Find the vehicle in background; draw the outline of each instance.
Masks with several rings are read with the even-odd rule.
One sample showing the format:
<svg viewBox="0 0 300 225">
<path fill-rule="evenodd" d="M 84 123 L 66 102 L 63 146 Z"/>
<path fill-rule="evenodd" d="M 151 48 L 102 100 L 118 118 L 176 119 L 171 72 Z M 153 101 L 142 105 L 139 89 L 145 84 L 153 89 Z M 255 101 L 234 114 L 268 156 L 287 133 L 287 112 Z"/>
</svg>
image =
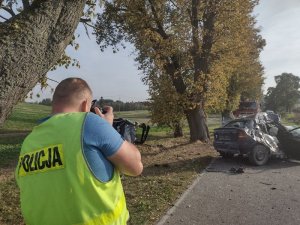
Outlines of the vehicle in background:
<svg viewBox="0 0 300 225">
<path fill-rule="evenodd" d="M 243 117 L 255 114 L 259 112 L 260 112 L 260 104 L 256 101 L 241 101 L 238 109 L 232 112 L 235 117 Z"/>
<path fill-rule="evenodd" d="M 257 113 L 250 116 L 236 119 L 229 122 L 225 126 L 214 130 L 214 140 L 213 144 L 215 149 L 224 157 L 230 157 L 236 154 L 248 156 L 251 163 L 255 165 L 265 165 L 271 156 L 275 156 L 281 158 L 288 156 L 300 156 L 300 129 L 298 128 L 289 129 L 269 118 L 267 113 Z"/>
<path fill-rule="evenodd" d="M 266 110 L 266 112 L 269 118 L 273 120 L 274 122 L 278 123 L 282 120 L 281 119 L 280 115 L 271 110 Z"/>
</svg>

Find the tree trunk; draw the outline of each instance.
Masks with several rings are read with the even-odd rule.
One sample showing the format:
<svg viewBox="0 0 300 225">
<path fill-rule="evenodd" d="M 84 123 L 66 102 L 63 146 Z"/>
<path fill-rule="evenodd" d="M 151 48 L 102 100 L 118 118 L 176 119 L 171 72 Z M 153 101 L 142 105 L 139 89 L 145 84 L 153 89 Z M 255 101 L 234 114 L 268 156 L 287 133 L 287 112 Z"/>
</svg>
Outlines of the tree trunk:
<svg viewBox="0 0 300 225">
<path fill-rule="evenodd" d="M 236 116 L 234 116 L 232 111 L 228 110 L 223 110 L 225 111 L 222 111 L 221 115 L 222 119 L 221 117 L 222 121 L 221 122 L 222 126 L 223 126 L 230 121 L 236 118 L 234 117 Z"/>
<path fill-rule="evenodd" d="M 200 30 L 199 16 L 200 0 L 191 0 L 191 9 L 190 13 L 191 17 L 192 33 L 192 44 L 191 53 L 193 61 L 194 71 L 194 82 L 198 82 L 200 81 L 203 87 L 203 91 L 201 93 L 197 92 L 192 94 L 193 100 L 195 102 L 201 102 L 195 109 L 187 110 L 186 115 L 188 122 L 190 130 L 190 140 L 195 141 L 199 140 L 205 142 L 209 141 L 209 132 L 206 120 L 206 116 L 204 110 L 204 96 L 207 91 L 207 87 L 209 83 L 208 76 L 210 73 L 210 68 L 211 63 L 210 61 L 212 48 L 214 39 L 215 11 L 211 9 L 215 8 L 216 2 L 212 1 L 208 1 L 208 10 L 204 11 L 203 17 L 202 40 L 200 39 L 201 35 L 199 35 L 201 28 Z"/>
<path fill-rule="evenodd" d="M 183 136 L 183 132 L 182 127 L 180 123 L 181 122 L 175 122 L 174 127 L 174 138 L 181 137 Z"/>
<path fill-rule="evenodd" d="M 42 1 L 34 1 L 30 7 L 4 23 L 0 23 L 0 126 L 4 122 L 11 112 L 14 105 L 23 100 L 32 88 L 37 84 L 38 80 L 48 72 L 53 65 L 57 62 L 72 39 L 73 35 L 78 24 L 84 8 L 85 0 L 62 0 L 60 1 L 48 0 Z"/>
<path fill-rule="evenodd" d="M 189 127 L 190 133 L 190 140 L 193 142 L 199 140 L 203 142 L 207 142 L 210 138 L 209 136 L 209 132 L 207 124 L 206 117 L 204 110 L 199 106 L 194 109 L 186 111 L 186 115 Z"/>
</svg>

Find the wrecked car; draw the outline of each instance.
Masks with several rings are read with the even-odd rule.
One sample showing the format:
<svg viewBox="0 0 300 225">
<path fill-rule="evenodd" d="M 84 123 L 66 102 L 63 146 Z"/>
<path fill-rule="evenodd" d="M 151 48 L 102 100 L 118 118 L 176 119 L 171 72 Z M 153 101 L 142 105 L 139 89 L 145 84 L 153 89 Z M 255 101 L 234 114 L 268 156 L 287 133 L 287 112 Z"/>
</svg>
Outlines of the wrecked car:
<svg viewBox="0 0 300 225">
<path fill-rule="evenodd" d="M 278 126 L 280 125 L 283 127 L 282 128 L 278 130 L 278 132 L 277 136 L 279 140 L 280 144 L 281 147 L 282 145 L 283 150 L 288 158 L 299 160 L 300 160 L 300 127 L 292 126 L 283 126 L 280 124 L 276 125 Z"/>
<path fill-rule="evenodd" d="M 236 154 L 241 155 L 247 155 L 251 163 L 255 165 L 265 165 L 271 156 L 282 158 L 288 156 L 300 154 L 300 128 L 292 128 L 286 127 L 268 117 L 267 113 L 258 113 L 253 115 L 246 117 L 236 119 L 229 122 L 224 126 L 214 130 L 214 140 L 213 144 L 215 149 L 224 157 L 230 157 Z"/>
</svg>

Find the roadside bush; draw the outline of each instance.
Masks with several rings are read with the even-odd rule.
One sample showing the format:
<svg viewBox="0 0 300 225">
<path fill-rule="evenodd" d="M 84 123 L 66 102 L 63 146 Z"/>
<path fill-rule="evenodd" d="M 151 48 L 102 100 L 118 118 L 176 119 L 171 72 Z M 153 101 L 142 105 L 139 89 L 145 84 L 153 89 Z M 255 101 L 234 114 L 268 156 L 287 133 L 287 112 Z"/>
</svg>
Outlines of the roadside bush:
<svg viewBox="0 0 300 225">
<path fill-rule="evenodd" d="M 47 99 L 43 99 L 39 104 L 49 106 L 53 105 L 52 104 L 52 100 L 49 98 L 45 98 Z"/>
<path fill-rule="evenodd" d="M 294 122 L 299 124 L 300 122 L 300 107 L 296 108 L 293 110 L 294 119 Z"/>
</svg>

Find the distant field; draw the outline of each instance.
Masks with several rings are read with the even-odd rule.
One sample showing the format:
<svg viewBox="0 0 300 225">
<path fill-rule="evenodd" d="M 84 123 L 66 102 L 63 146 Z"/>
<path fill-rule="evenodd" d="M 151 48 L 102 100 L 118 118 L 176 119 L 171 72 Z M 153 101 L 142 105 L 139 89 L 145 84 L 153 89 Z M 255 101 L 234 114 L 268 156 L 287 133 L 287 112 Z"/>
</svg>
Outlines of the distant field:
<svg viewBox="0 0 300 225">
<path fill-rule="evenodd" d="M 115 116 L 115 118 L 122 118 L 138 122 L 139 123 L 148 123 L 150 120 L 150 115 L 149 111 L 145 110 L 139 110 L 135 111 L 130 111 L 118 112 L 114 112 Z"/>
<path fill-rule="evenodd" d="M 37 125 L 39 120 L 49 115 L 51 111 L 51 107 L 42 105 L 26 103 L 19 103 L 14 109 L 12 114 L 7 120 L 2 128 L 0 128 L 0 133 L 4 133 L 20 131 L 27 131 L 32 129 L 36 125 Z M 150 115 L 149 111 L 145 110 L 138 110 L 135 111 L 114 112 L 115 118 L 119 118 L 119 117 L 140 123 L 150 123 Z M 208 121 L 207 121 L 210 128 L 215 128 L 221 125 L 220 115 L 209 115 Z M 157 130 L 161 130 L 161 128 Z"/>
<path fill-rule="evenodd" d="M 20 103 L 14 108 L 13 112 L 9 118 L 6 121 L 4 125 L 0 130 L 0 133 L 4 133 L 20 131 L 26 131 L 31 130 L 34 126 L 38 124 L 38 120 L 45 117 L 50 114 L 51 110 L 51 107 L 42 105 L 25 103 Z"/>
<path fill-rule="evenodd" d="M 0 128 L 0 133 L 7 133 L 19 131 L 27 131 L 32 129 L 36 125 L 37 125 L 39 120 L 49 115 L 51 111 L 51 107 L 42 105 L 26 103 L 19 103 L 14 109 L 12 114 L 7 120 L 2 128 Z M 138 111 L 115 112 L 115 118 L 121 117 L 130 120 L 135 121 L 140 123 L 145 122 L 149 122 L 150 118 L 149 112 L 145 110 Z"/>
<path fill-rule="evenodd" d="M 300 126 L 300 113 L 291 113 L 287 114 L 286 113 L 283 117 L 282 115 L 282 121 L 281 121 L 284 125 L 299 126 Z"/>
</svg>

